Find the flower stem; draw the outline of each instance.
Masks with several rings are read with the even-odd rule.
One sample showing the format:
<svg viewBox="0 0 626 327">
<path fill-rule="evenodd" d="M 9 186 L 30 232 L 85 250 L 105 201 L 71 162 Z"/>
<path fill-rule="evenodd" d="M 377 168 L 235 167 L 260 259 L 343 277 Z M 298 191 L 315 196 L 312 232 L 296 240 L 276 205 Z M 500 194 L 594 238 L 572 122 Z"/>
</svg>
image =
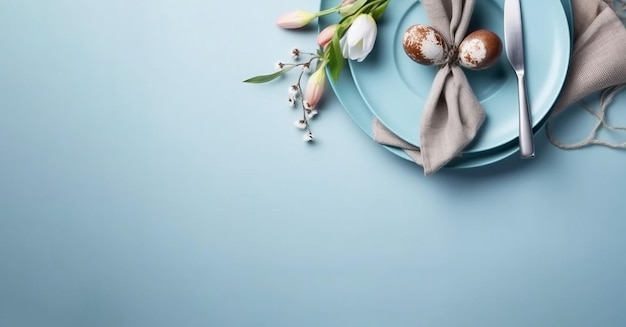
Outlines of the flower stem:
<svg viewBox="0 0 626 327">
<path fill-rule="evenodd" d="M 367 11 L 367 12 L 371 11 L 372 8 L 376 8 L 377 7 L 383 3 L 387 1 L 388 0 L 375 0 L 366 4 L 357 11 L 354 16 L 358 16 L 358 15 L 363 13 Z"/>
<path fill-rule="evenodd" d="M 340 6 L 336 6 L 325 10 L 320 11 L 316 13 L 316 17 L 324 16 L 330 14 L 334 13 L 340 10 Z"/>
</svg>

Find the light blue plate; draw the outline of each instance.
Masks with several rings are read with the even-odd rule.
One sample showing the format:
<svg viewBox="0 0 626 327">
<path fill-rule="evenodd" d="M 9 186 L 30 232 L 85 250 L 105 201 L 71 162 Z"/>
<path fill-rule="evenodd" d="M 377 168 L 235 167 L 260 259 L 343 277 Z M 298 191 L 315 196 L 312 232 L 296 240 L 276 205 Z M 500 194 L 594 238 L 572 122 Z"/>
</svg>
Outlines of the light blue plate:
<svg viewBox="0 0 626 327">
<path fill-rule="evenodd" d="M 355 85 L 348 67 L 344 67 L 340 79 L 336 82 L 332 80 L 329 82 L 334 92 L 348 114 L 360 129 L 373 139 L 372 126 L 373 115 L 361 97 Z M 467 156 L 456 159 L 449 163 L 445 168 L 470 168 L 483 166 L 497 162 L 517 152 L 518 150 L 517 142 L 515 139 L 511 144 L 495 150 L 475 155 Z M 338 20 L 338 16 L 331 15 L 320 18 L 319 25 L 320 30 Z M 411 160 L 403 151 L 392 147 L 384 147 L 394 154 L 408 160 Z M 327 9 L 334 5 L 335 1 L 325 0 L 321 0 L 321 9 Z M 571 4 L 570 0 L 562 0 L 563 6 L 571 8 Z M 536 126 L 534 131 L 536 131 L 542 126 Z M 569 20 L 570 26 L 573 26 L 573 21 Z"/>
<path fill-rule="evenodd" d="M 361 130 L 362 130 L 371 138 L 373 138 L 372 125 L 373 115 L 361 97 L 352 79 L 350 71 L 348 67 L 344 67 L 339 81 L 330 83 L 338 99 L 342 104 L 349 115 Z M 477 154 L 472 154 L 455 159 L 447 164 L 445 168 L 453 168 L 457 169 L 462 168 L 473 168 L 488 165 L 499 161 L 517 152 L 519 149 L 516 141 L 509 145 L 501 147 L 503 148 Z M 387 150 L 400 157 L 410 161 L 412 160 L 405 152 L 397 148 L 385 146 Z"/>
<path fill-rule="evenodd" d="M 411 25 L 419 23 L 428 24 L 429 20 L 422 4 L 418 1 L 391 1 L 380 24 L 376 47 L 364 62 L 350 61 L 350 66 L 356 86 L 365 102 L 380 121 L 398 136 L 419 147 L 420 121 L 423 107 L 438 68 L 416 64 L 404 53 L 401 40 L 405 30 Z M 525 0 L 522 5 L 525 35 L 527 83 L 533 126 L 537 126 L 548 113 L 559 93 L 565 79 L 569 62 L 570 40 L 568 23 L 561 1 Z M 491 68 L 481 71 L 465 70 L 469 82 L 488 115 L 475 140 L 464 150 L 464 154 L 487 151 L 508 144 L 517 138 L 519 134 L 517 104 L 517 83 L 515 75 L 503 53 L 498 62 Z M 503 38 L 503 0 L 483 0 L 476 3 L 469 31 L 484 28 L 491 30 Z"/>
<path fill-rule="evenodd" d="M 561 0 L 562 5 L 564 9 L 568 22 L 569 29 L 570 35 L 570 41 L 573 46 L 574 32 L 574 26 L 573 21 L 574 23 L 573 10 L 571 0 Z"/>
</svg>

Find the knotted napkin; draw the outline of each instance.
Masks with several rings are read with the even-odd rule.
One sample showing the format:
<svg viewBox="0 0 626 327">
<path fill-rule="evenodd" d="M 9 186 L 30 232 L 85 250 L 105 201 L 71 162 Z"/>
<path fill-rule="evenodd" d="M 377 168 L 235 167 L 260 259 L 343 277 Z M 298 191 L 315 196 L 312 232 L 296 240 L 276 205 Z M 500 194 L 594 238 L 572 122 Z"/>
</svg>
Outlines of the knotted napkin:
<svg viewBox="0 0 626 327">
<path fill-rule="evenodd" d="M 392 133 L 379 121 L 375 119 L 373 125 L 374 139 L 379 143 L 403 149 L 416 163 L 423 166 L 425 174 L 432 174 L 460 154 L 463 149 L 474 137 L 484 118 L 484 112 L 472 92 L 462 71 L 459 67 L 447 65 L 438 72 L 432 87 L 430 97 L 431 101 L 427 101 L 423 112 L 420 138 L 421 148 L 416 147 L 402 140 Z M 551 114 L 550 119 L 565 111 L 571 104 L 597 91 L 626 83 L 626 29 L 611 5 L 614 0 L 572 0 L 574 16 L 574 44 L 568 73 L 564 86 Z M 449 41 L 453 39 L 457 45 L 464 36 L 475 1 L 454 0 L 450 1 L 430 0 L 422 0 L 433 26 Z"/>
<path fill-rule="evenodd" d="M 472 141 L 485 118 L 485 112 L 472 90 L 464 72 L 453 57 L 447 64 L 443 65 L 436 74 L 422 112 L 420 131 L 420 148 L 411 145 L 396 136 L 375 118 L 373 129 L 374 139 L 381 144 L 400 147 L 417 163 L 423 166 L 425 175 L 432 174 L 445 165 L 451 160 L 460 155 L 461 151 Z M 439 32 L 452 49 L 456 49 L 466 35 L 476 0 L 422 0 L 432 27 Z"/>
</svg>

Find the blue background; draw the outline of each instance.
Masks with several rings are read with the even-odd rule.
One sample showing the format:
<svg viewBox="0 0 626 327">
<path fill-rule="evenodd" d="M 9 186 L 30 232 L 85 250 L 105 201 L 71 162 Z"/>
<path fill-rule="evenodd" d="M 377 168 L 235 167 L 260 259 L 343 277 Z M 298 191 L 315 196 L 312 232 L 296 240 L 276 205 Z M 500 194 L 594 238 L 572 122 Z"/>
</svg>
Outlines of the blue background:
<svg viewBox="0 0 626 327">
<path fill-rule="evenodd" d="M 242 79 L 271 71 L 276 60 L 288 60 L 292 46 L 313 49 L 316 31 L 288 32 L 274 27 L 274 19 L 284 12 L 299 8 L 316 10 L 317 1 L 219 2 L 192 0 L 134 0 L 80 1 L 0 0 L 0 326 L 398 326 L 623 326 L 626 322 L 626 285 L 624 196 L 626 152 L 597 147 L 574 151 L 562 151 L 549 144 L 542 132 L 537 138 L 537 159 L 521 162 L 516 155 L 494 165 L 470 170 L 446 170 L 425 178 L 421 169 L 376 145 L 355 126 L 330 91 L 313 125 L 317 142 L 305 145 L 293 123 L 300 114 L 286 106 L 286 92 L 293 76 L 266 85 L 245 85 Z M 591 127 L 592 120 L 578 107 L 564 118 L 558 132 L 564 140 L 579 140 Z M 611 120 L 626 122 L 626 94 L 621 95 L 611 111 Z"/>
</svg>

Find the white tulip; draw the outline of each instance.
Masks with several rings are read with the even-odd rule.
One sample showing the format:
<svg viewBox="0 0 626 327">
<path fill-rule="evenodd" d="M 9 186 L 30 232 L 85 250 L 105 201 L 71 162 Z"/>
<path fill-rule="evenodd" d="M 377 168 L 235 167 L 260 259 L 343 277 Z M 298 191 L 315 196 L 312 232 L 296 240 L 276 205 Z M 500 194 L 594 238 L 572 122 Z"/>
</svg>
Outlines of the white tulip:
<svg viewBox="0 0 626 327">
<path fill-rule="evenodd" d="M 372 50 L 373 49 L 377 34 L 377 26 L 373 17 L 368 14 L 360 14 L 353 22 L 340 41 L 341 50 L 344 58 L 358 61 L 359 62 L 363 61 Z"/>
</svg>

